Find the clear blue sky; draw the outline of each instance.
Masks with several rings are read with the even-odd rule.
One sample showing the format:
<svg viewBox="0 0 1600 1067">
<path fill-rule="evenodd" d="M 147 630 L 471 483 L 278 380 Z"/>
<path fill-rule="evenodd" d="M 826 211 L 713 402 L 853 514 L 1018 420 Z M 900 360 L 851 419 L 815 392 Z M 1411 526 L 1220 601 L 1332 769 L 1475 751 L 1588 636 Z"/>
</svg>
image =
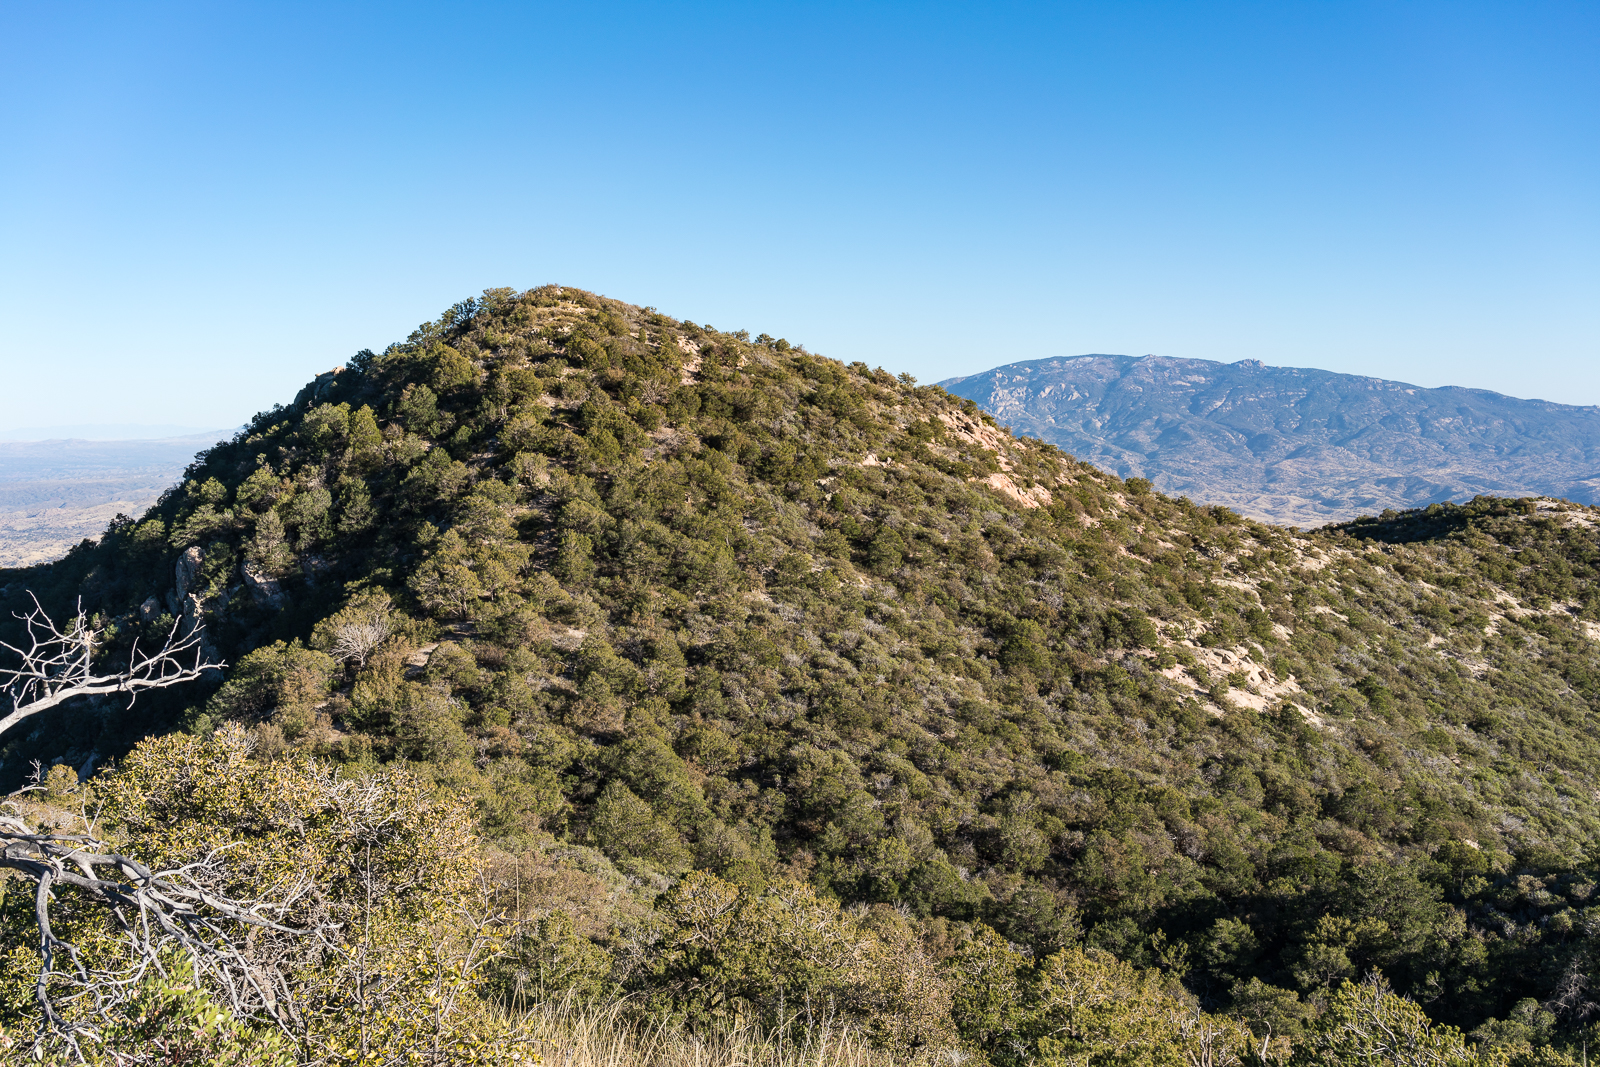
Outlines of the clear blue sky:
<svg viewBox="0 0 1600 1067">
<path fill-rule="evenodd" d="M 363 347 L 380 348 L 455 301 L 492 286 L 575 285 L 720 327 L 783 335 L 821 352 L 935 380 L 1021 359 L 1088 352 L 1144 353 L 1308 366 L 1592 404 L 1600 391 L 1600 4 L 1452 3 L 742 4 L 161 4 L 12 2 L 0 8 L 0 427 L 94 421 L 234 425 Z"/>
</svg>

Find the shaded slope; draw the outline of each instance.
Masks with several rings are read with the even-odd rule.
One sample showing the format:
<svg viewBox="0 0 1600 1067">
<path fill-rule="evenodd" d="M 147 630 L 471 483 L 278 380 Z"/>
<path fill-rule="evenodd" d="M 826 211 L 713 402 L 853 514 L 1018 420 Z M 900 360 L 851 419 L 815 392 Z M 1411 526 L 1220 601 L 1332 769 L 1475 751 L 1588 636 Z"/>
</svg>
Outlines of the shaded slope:
<svg viewBox="0 0 1600 1067">
<path fill-rule="evenodd" d="M 1268 367 L 1253 359 L 1227 365 L 1201 360 L 1097 355 L 1016 363 L 941 384 L 955 394 L 973 400 L 1004 422 L 1122 475 L 1148 477 L 1163 491 L 1227 505 L 1259 518 L 1309 527 L 1387 508 L 1404 508 L 1483 494 L 1556 496 L 1592 504 L 1600 499 L 1600 409 L 1518 399 L 1491 392 L 1459 388 L 1425 389 L 1397 382 L 1300 368 Z"/>
</svg>

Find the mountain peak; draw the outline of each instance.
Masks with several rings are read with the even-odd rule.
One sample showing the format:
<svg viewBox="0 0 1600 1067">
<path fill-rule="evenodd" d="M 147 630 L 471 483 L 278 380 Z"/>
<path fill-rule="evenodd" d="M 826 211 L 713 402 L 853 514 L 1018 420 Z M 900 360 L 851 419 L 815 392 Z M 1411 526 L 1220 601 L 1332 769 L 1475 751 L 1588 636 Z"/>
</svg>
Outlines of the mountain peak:
<svg viewBox="0 0 1600 1067">
<path fill-rule="evenodd" d="M 1460 387 L 1429 388 L 1372 377 L 1269 365 L 1252 358 L 1225 364 L 1199 359 L 1091 355 L 1014 363 L 942 383 L 951 393 L 973 400 L 1007 424 L 1125 477 L 1148 477 L 1161 490 L 1228 505 L 1260 519 L 1307 527 L 1391 508 L 1400 510 L 1485 494 L 1557 496 L 1588 503 L 1600 502 L 1600 408 L 1564 405 Z"/>
<path fill-rule="evenodd" d="M 1577 867 L 1600 827 L 1600 572 L 1595 509 L 1549 500 L 1480 498 L 1298 534 L 1125 480 L 1003 429 L 973 401 L 880 369 L 826 359 L 764 334 L 722 333 L 578 290 L 551 287 L 466 300 L 382 353 L 363 352 L 199 457 L 153 507 L 47 566 L 0 572 L 0 641 L 19 645 L 35 598 L 58 620 L 83 612 L 104 663 L 200 623 L 220 677 L 139 698 L 62 704 L 0 739 L 0 767 L 17 785 L 30 767 L 117 762 L 141 737 L 248 729 L 253 761 L 317 759 L 360 774 L 387 763 L 472 800 L 487 856 L 548 908 L 595 908 L 557 942 L 530 937 L 522 949 L 633 963 L 583 972 L 649 998 L 692 987 L 654 965 L 698 868 L 766 917 L 789 912 L 783 885 L 839 901 L 924 967 L 940 963 L 967 989 L 984 958 L 1046 968 L 1065 951 L 1157 967 L 1241 1013 L 1316 1001 L 1360 959 L 1461 1030 L 1489 1025 L 1517 1002 L 1546 1003 L 1580 952 L 1596 878 Z M 977 377 L 1007 403 L 1042 399 L 1111 435 L 1141 393 L 1163 398 L 1150 438 L 1186 433 L 1203 458 L 1208 426 L 1269 458 L 1283 435 L 1322 427 L 1336 439 L 1307 463 L 1381 441 L 1370 415 L 1412 405 L 1447 434 L 1503 432 L 1481 410 L 1527 427 L 1549 406 L 1290 369 L 1094 355 L 1017 365 Z M 916 1018 L 954 1018 L 951 998 L 913 971 Z M 1327 971 L 1329 928 L 1356 957 Z M 841 995 L 878 1025 L 886 1000 Z M 1018 1063 L 1009 1035 L 984 1063 Z"/>
</svg>

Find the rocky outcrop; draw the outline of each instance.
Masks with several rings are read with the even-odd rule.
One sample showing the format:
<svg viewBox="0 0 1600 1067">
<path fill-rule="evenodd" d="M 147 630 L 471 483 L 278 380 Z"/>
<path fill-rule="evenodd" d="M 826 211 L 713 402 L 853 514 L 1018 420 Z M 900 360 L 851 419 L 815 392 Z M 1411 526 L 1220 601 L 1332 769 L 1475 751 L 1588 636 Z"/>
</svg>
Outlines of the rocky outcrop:
<svg viewBox="0 0 1600 1067">
<path fill-rule="evenodd" d="M 346 368 L 338 367 L 325 373 L 318 375 L 297 394 L 292 406 L 298 410 L 314 404 L 325 402 L 328 398 L 337 382 L 337 378 Z"/>
<path fill-rule="evenodd" d="M 186 638 L 204 625 L 210 606 L 202 579 L 204 552 L 197 546 L 191 546 L 180 555 L 174 565 L 174 585 L 165 595 L 165 605 L 177 621 L 177 637 Z M 152 595 L 140 604 L 139 613 L 141 621 L 147 622 L 155 620 L 163 603 Z M 220 663 L 220 658 L 208 635 L 202 633 L 199 648 L 201 663 Z"/>
<path fill-rule="evenodd" d="M 248 562 L 241 566 L 241 574 L 255 604 L 260 607 L 272 610 L 282 609 L 286 599 L 279 581 L 253 564 Z"/>
<path fill-rule="evenodd" d="M 203 562 L 203 554 L 199 546 L 191 546 L 182 553 L 175 564 L 175 596 L 180 603 L 198 588 L 201 569 Z"/>
</svg>

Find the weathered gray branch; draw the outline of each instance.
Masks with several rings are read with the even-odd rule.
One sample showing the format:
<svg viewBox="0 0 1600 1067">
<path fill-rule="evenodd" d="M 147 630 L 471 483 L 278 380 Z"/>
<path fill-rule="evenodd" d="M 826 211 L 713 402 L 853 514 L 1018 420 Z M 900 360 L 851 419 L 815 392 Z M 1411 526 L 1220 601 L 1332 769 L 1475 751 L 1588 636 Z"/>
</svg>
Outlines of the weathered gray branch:
<svg viewBox="0 0 1600 1067">
<path fill-rule="evenodd" d="M 21 661 L 14 667 L 0 667 L 0 691 L 10 708 L 0 720 L 0 737 L 23 720 L 75 697 L 127 693 L 130 705 L 142 690 L 168 687 L 200 678 L 204 671 L 224 664 L 205 662 L 200 624 L 183 631 L 183 618 L 175 620 L 163 646 L 155 653 L 143 654 L 135 640 L 125 669 L 113 672 L 97 671 L 94 660 L 99 632 L 90 627 L 80 601 L 74 626 L 62 633 L 34 598 L 33 611 L 17 616 L 26 624 L 28 648 L 22 648 L 0 641 L 0 647 Z"/>
<path fill-rule="evenodd" d="M 9 801 L 0 817 L 0 866 L 34 883 L 34 909 L 40 965 L 35 984 L 41 1042 L 54 1036 L 74 1046 L 116 1007 L 136 996 L 139 983 L 148 972 L 164 973 L 175 953 L 187 956 L 195 973 L 221 992 L 237 1015 L 273 1018 L 287 1028 L 296 1021 L 288 982 L 279 969 L 247 944 L 250 930 L 300 936 L 320 932 L 289 926 L 285 919 L 312 886 L 307 879 L 256 899 L 237 899 L 207 886 L 223 880 L 223 850 L 212 851 L 205 859 L 171 870 L 154 871 L 87 834 L 37 832 L 24 819 L 18 804 Z M 71 887 L 106 908 L 119 934 L 120 950 L 111 957 L 100 954 L 93 960 L 53 932 L 51 908 L 60 887 Z M 71 1002 L 81 1009 L 68 1014 L 62 1009 Z"/>
</svg>

